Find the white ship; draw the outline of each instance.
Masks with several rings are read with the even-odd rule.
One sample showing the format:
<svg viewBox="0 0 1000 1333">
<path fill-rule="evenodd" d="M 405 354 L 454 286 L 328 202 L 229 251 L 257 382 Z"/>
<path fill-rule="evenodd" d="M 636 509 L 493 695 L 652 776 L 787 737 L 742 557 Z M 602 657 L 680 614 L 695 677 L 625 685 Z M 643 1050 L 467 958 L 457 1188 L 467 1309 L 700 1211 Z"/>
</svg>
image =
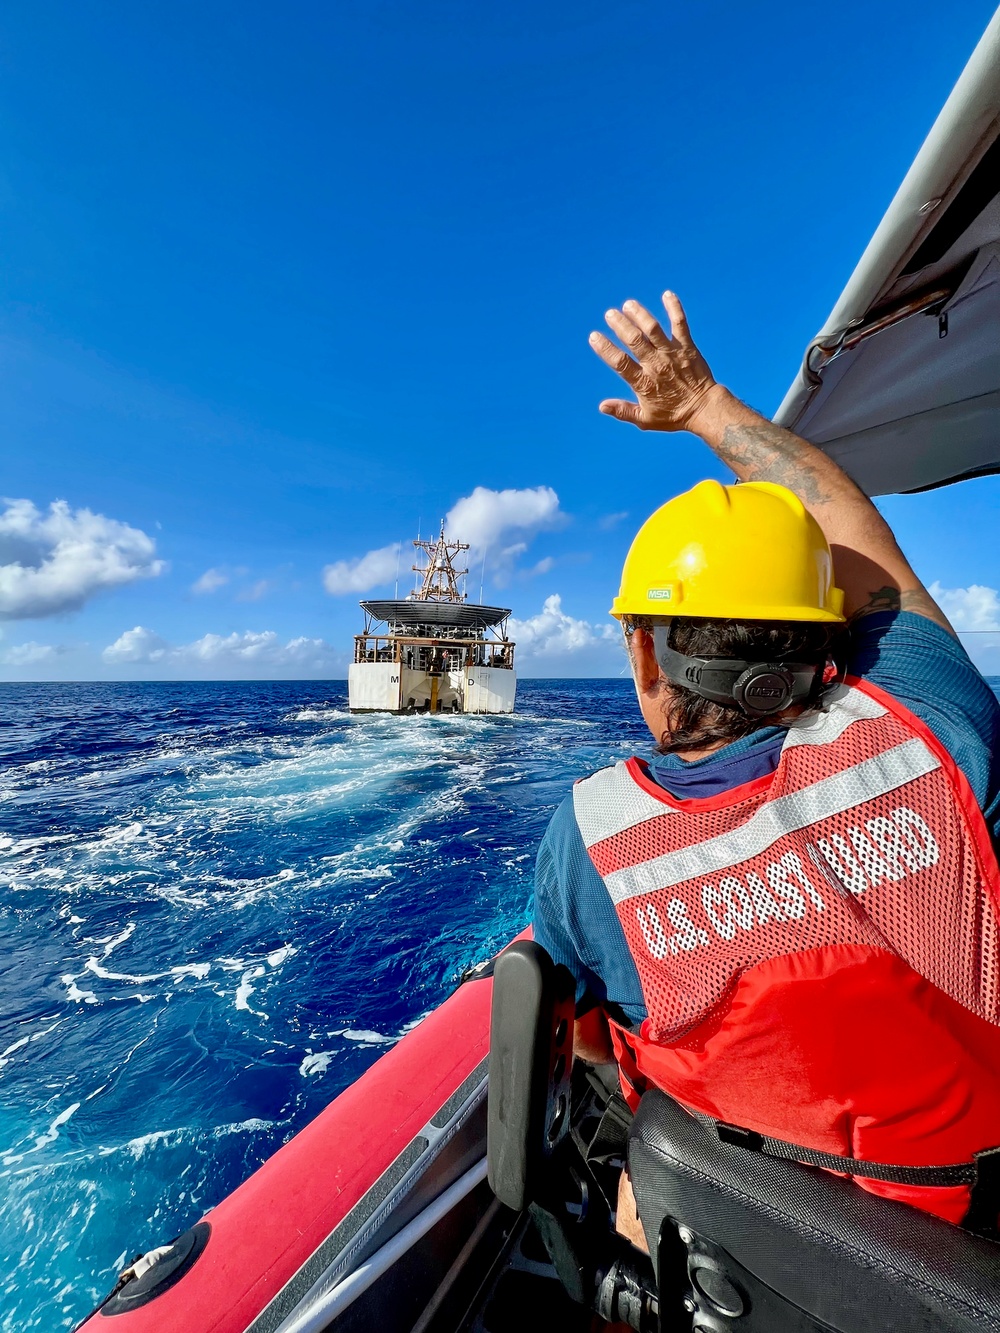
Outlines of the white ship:
<svg viewBox="0 0 1000 1333">
<path fill-rule="evenodd" d="M 505 635 L 510 609 L 468 602 L 458 583 L 469 571 L 455 568 L 455 559 L 470 548 L 466 543 L 446 541 L 443 524 L 436 541 L 413 541 L 427 562 L 413 565 L 420 584 L 405 598 L 361 601 L 366 616 L 365 631 L 355 637 L 355 657 L 349 669 L 349 706 L 352 712 L 386 711 L 396 713 L 429 712 L 508 714 L 514 711 L 516 680 L 513 663 L 515 645 Z"/>
</svg>

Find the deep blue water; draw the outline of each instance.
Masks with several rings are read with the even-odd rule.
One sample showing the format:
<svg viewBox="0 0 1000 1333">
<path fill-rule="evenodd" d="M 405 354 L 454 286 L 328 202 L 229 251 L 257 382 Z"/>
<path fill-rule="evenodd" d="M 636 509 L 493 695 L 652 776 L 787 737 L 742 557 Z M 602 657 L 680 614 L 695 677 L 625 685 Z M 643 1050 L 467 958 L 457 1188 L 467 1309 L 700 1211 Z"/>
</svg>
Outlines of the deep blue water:
<svg viewBox="0 0 1000 1333">
<path fill-rule="evenodd" d="M 341 683 L 0 685 L 0 862 L 5 944 L 0 963 L 0 1325 L 4 1333 L 69 1328 L 108 1290 L 123 1259 L 175 1235 L 229 1191 L 452 989 L 463 970 L 500 946 L 525 923 L 535 849 L 550 813 L 577 777 L 646 743 L 629 681 L 527 682 L 519 685 L 518 714 L 510 718 L 350 717 Z"/>
</svg>

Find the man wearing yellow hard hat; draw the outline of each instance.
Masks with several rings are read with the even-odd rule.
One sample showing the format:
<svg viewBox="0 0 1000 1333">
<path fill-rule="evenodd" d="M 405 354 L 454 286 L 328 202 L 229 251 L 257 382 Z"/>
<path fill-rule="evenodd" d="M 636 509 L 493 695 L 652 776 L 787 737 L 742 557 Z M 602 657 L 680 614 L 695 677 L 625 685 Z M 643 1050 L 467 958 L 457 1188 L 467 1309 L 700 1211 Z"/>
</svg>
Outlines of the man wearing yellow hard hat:
<svg viewBox="0 0 1000 1333">
<path fill-rule="evenodd" d="M 679 300 L 667 292 L 670 335 L 635 301 L 607 313 L 607 324 L 627 350 L 595 332 L 590 345 L 632 388 L 636 400 L 605 400 L 600 411 L 645 430 L 693 432 L 738 476 L 739 486 L 706 481 L 663 505 L 642 525 L 631 546 L 611 613 L 623 627 L 638 699 L 656 749 L 583 778 L 553 817 L 537 858 L 534 936 L 578 981 L 577 1053 L 592 1060 L 617 1058 L 623 1094 L 632 1107 L 651 1084 L 755 1146 L 848 1173 L 866 1188 L 982 1230 L 997 1223 L 998 1198 L 975 1156 L 1000 1146 L 1000 878 L 996 855 L 1000 800 L 1000 707 L 870 501 L 823 452 L 750 410 L 716 381 L 691 338 Z"/>
</svg>

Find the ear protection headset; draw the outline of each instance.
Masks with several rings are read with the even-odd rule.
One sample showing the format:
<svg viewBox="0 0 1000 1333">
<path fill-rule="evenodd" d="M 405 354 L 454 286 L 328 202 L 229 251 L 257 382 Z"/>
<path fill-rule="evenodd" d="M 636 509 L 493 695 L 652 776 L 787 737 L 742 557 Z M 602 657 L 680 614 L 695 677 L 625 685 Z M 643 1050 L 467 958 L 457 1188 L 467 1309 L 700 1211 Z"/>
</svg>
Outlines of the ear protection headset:
<svg viewBox="0 0 1000 1333">
<path fill-rule="evenodd" d="M 827 662 L 754 662 L 742 659 L 711 659 L 685 655 L 668 646 L 669 626 L 657 626 L 652 632 L 658 661 L 667 679 L 717 703 L 730 706 L 734 704 L 750 717 L 762 717 L 777 713 L 793 705 L 813 703 L 824 676 Z"/>
</svg>

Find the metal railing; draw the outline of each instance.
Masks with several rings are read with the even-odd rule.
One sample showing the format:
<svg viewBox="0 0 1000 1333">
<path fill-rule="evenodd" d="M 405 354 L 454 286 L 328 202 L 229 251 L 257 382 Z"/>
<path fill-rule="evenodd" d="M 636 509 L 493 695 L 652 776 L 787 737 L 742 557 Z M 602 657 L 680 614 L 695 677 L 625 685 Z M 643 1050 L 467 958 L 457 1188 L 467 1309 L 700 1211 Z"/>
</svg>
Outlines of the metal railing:
<svg viewBox="0 0 1000 1333">
<path fill-rule="evenodd" d="M 356 635 L 354 662 L 359 663 L 392 663 L 432 674 L 461 670 L 467 667 L 494 667 L 512 670 L 515 644 L 507 640 L 497 641 L 480 639 L 448 640 L 373 634 Z"/>
</svg>

